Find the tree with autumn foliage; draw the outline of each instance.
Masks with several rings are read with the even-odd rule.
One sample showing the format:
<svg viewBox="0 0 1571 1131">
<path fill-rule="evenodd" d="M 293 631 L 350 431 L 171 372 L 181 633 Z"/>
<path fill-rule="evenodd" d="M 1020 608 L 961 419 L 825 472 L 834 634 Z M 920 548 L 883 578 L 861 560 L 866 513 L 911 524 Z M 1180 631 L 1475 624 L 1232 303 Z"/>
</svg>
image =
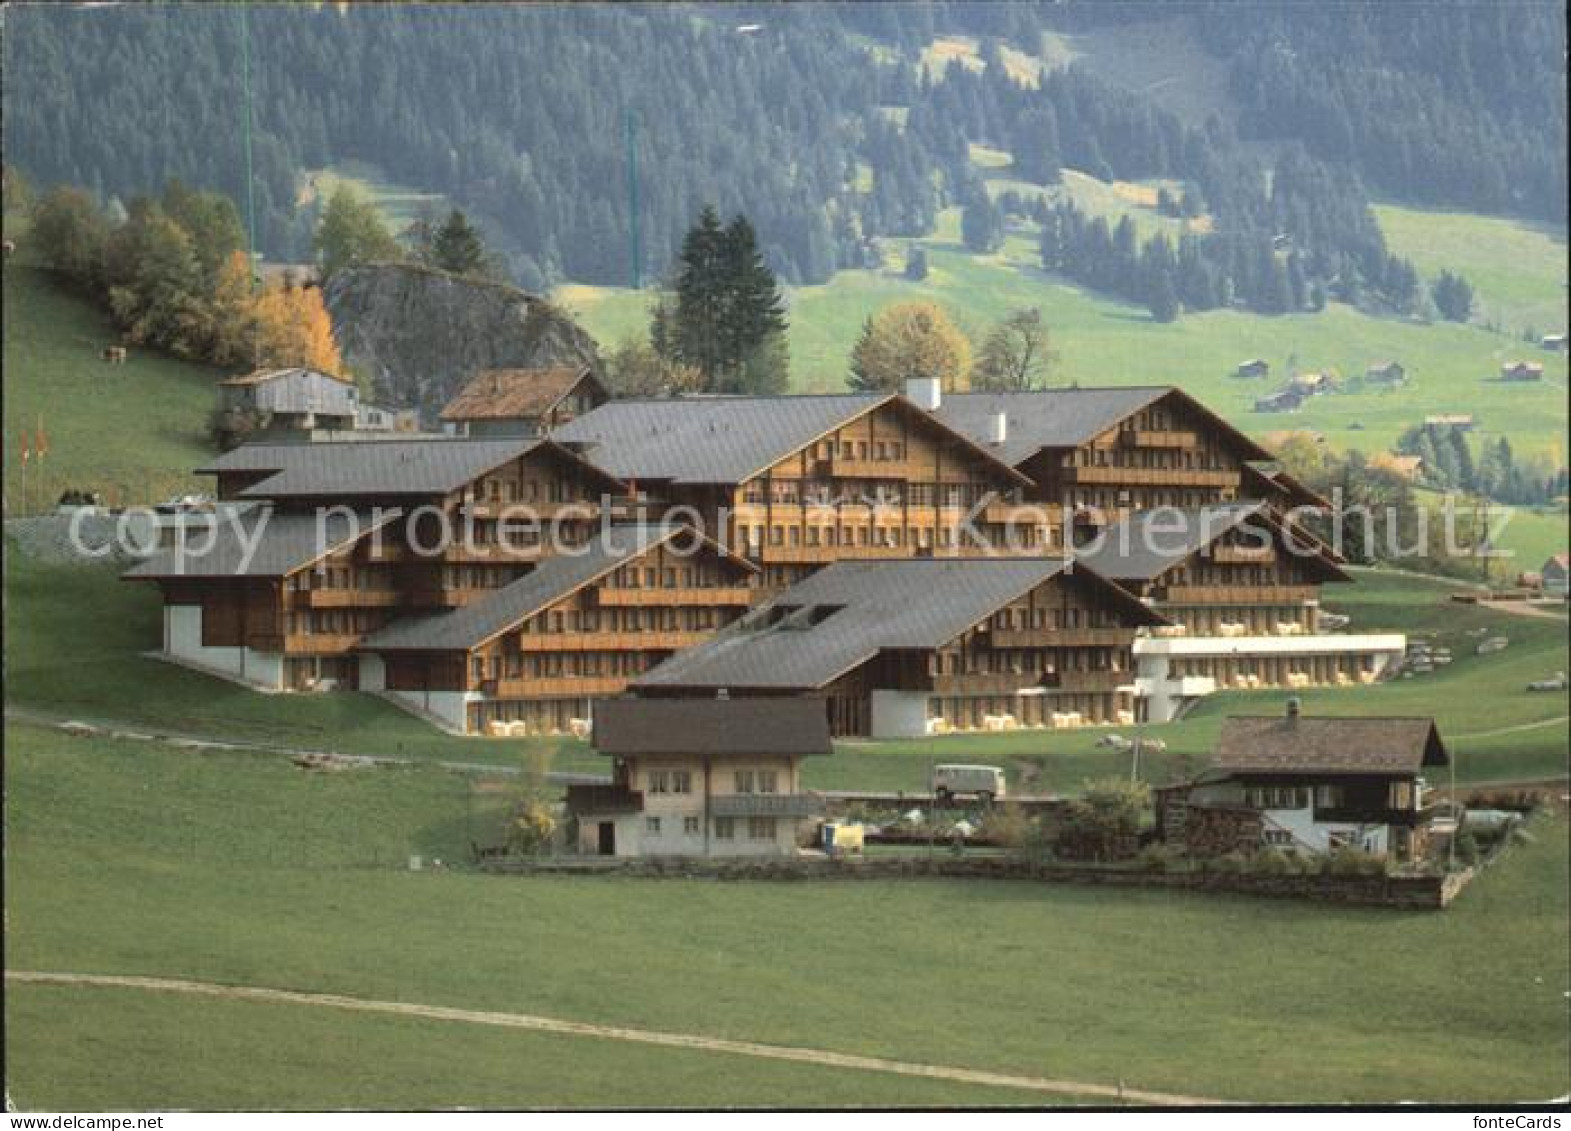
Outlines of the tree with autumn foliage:
<svg viewBox="0 0 1571 1131">
<path fill-rule="evenodd" d="M 914 378 L 937 378 L 945 391 L 963 391 L 968 388 L 972 353 L 970 342 L 939 305 L 924 300 L 887 305 L 866 321 L 851 356 L 851 376 L 848 383 L 855 390 L 865 392 L 901 391 L 906 380 Z"/>
<path fill-rule="evenodd" d="M 344 376 L 345 370 L 334 336 L 330 317 L 323 301 L 320 289 L 283 285 L 266 289 L 256 300 L 254 307 L 257 364 L 261 367 L 302 366 L 336 376 Z"/>
</svg>

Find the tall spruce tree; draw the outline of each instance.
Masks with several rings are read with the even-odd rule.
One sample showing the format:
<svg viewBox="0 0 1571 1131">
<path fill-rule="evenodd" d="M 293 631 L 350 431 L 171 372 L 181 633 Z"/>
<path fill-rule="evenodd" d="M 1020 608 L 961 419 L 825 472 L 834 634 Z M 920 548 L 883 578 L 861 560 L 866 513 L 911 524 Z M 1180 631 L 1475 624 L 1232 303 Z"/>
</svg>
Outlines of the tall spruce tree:
<svg viewBox="0 0 1571 1131">
<path fill-rule="evenodd" d="M 435 234 L 432 244 L 433 265 L 440 269 L 461 275 L 481 274 L 488 260 L 486 250 L 478 232 L 461 210 L 454 209 Z"/>
</svg>

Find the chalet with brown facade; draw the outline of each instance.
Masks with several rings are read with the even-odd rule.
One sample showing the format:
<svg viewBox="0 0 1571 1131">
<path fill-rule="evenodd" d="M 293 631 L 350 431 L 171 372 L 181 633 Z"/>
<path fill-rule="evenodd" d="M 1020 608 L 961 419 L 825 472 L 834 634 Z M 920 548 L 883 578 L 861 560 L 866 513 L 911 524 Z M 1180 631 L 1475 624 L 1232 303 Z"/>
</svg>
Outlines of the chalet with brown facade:
<svg viewBox="0 0 1571 1131">
<path fill-rule="evenodd" d="M 820 799 L 802 789 L 801 760 L 833 753 L 822 703 L 801 698 L 713 699 L 696 700 L 610 699 L 598 705 L 591 739 L 598 751 L 612 759 L 612 782 L 607 785 L 572 785 L 566 794 L 579 852 L 607 856 L 792 856 L 811 838 L 811 821 L 824 810 Z"/>
<path fill-rule="evenodd" d="M 362 639 L 400 615 L 448 610 L 485 598 L 532 570 L 556 546 L 585 545 L 602 522 L 602 508 L 624 491 L 620 483 L 549 440 L 466 442 L 426 439 L 241 446 L 202 469 L 217 477 L 220 506 L 212 524 L 129 571 L 127 579 L 157 582 L 165 603 L 165 654 L 271 690 L 360 685 L 361 666 L 355 649 Z M 528 507 L 534 523 L 511 522 L 508 507 Z"/>
<path fill-rule="evenodd" d="M 975 559 L 837 562 L 793 586 L 709 642 L 678 655 L 632 682 L 632 691 L 643 697 L 806 696 L 825 700 L 834 734 L 906 737 L 949 731 L 1072 726 L 1133 720 L 1135 686 L 1131 650 L 1136 628 L 1165 624 L 1162 617 L 1096 574 L 1062 559 Z"/>
<path fill-rule="evenodd" d="M 448 728 L 463 733 L 505 735 L 586 732 L 594 701 L 623 693 L 628 683 L 677 651 L 695 646 L 743 614 L 755 598 L 756 567 L 684 527 L 613 526 L 582 549 L 545 558 L 520 579 L 455 608 L 397 618 L 359 641 L 361 687 L 381 691 Z"/>
<path fill-rule="evenodd" d="M 1315 539 L 1286 524 L 1266 505 L 1253 501 L 1187 510 L 1167 508 L 1133 514 L 1082 550 L 1081 562 L 1118 584 L 1162 615 L 1170 625 L 1145 632 L 1134 642 L 1143 717 L 1153 723 L 1177 718 L 1196 700 L 1222 689 L 1356 685 L 1373 682 L 1393 667 L 1405 650 L 1405 638 L 1398 634 L 1351 634 L 1323 632 L 1319 620 L 1321 585 L 1351 581 L 1334 555 Z"/>
<path fill-rule="evenodd" d="M 1407 384 L 1407 371 L 1400 362 L 1392 360 L 1384 360 L 1373 363 L 1367 367 L 1364 376 L 1366 384 L 1379 387 L 1397 387 Z"/>
<path fill-rule="evenodd" d="M 613 401 L 557 430 L 555 438 L 576 448 L 610 474 L 635 486 L 651 515 L 687 516 L 726 547 L 759 565 L 766 590 L 778 590 L 841 558 L 953 557 L 984 552 L 972 529 L 996 547 L 1007 545 L 1012 525 L 1019 553 L 1056 553 L 1051 524 L 1022 498 L 1030 481 L 989 449 L 895 395 L 708 397 Z"/>
<path fill-rule="evenodd" d="M 1542 363 L 1521 361 L 1509 361 L 1501 364 L 1499 379 L 1504 382 L 1521 383 L 1542 381 L 1544 370 Z"/>
<path fill-rule="evenodd" d="M 543 435 L 609 401 L 609 392 L 587 364 L 527 369 L 491 369 L 478 372 L 443 409 L 440 416 L 447 433 L 471 439 Z"/>
<path fill-rule="evenodd" d="M 1420 858 L 1427 851 L 1433 809 L 1431 789 L 1424 776 L 1447 767 L 1451 758 L 1431 718 L 1326 718 L 1302 716 L 1295 699 L 1282 717 L 1231 717 L 1224 722 L 1213 765 L 1193 781 L 1157 790 L 1158 835 L 1196 855 L 1209 856 L 1272 847 L 1315 855 L 1345 849 L 1404 859 Z"/>
</svg>

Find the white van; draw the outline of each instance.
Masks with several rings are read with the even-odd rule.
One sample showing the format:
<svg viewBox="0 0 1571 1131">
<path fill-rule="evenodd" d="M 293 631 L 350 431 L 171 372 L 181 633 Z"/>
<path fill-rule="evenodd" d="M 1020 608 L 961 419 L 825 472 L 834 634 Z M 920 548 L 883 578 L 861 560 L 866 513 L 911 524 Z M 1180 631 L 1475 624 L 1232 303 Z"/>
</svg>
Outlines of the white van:
<svg viewBox="0 0 1571 1131">
<path fill-rule="evenodd" d="M 1000 768 L 982 765 L 948 764 L 934 766 L 931 777 L 931 789 L 937 798 L 944 799 L 958 795 L 970 795 L 985 803 L 1004 798 L 1006 794 L 1005 774 Z"/>
</svg>

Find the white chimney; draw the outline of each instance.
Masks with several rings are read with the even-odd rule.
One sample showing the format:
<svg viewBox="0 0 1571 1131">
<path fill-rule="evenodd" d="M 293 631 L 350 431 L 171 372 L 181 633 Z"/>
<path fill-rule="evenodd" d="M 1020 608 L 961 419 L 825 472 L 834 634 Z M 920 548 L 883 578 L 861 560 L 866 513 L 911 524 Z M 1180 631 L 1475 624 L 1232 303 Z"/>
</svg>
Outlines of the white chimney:
<svg viewBox="0 0 1571 1131">
<path fill-rule="evenodd" d="M 995 446 L 1002 446 L 1007 441 L 1008 421 L 1007 414 L 1001 411 L 993 414 L 990 421 L 989 436 L 990 443 Z"/>
<path fill-rule="evenodd" d="M 908 378 L 905 383 L 905 396 L 926 412 L 936 412 L 942 403 L 941 382 L 935 378 Z"/>
</svg>

